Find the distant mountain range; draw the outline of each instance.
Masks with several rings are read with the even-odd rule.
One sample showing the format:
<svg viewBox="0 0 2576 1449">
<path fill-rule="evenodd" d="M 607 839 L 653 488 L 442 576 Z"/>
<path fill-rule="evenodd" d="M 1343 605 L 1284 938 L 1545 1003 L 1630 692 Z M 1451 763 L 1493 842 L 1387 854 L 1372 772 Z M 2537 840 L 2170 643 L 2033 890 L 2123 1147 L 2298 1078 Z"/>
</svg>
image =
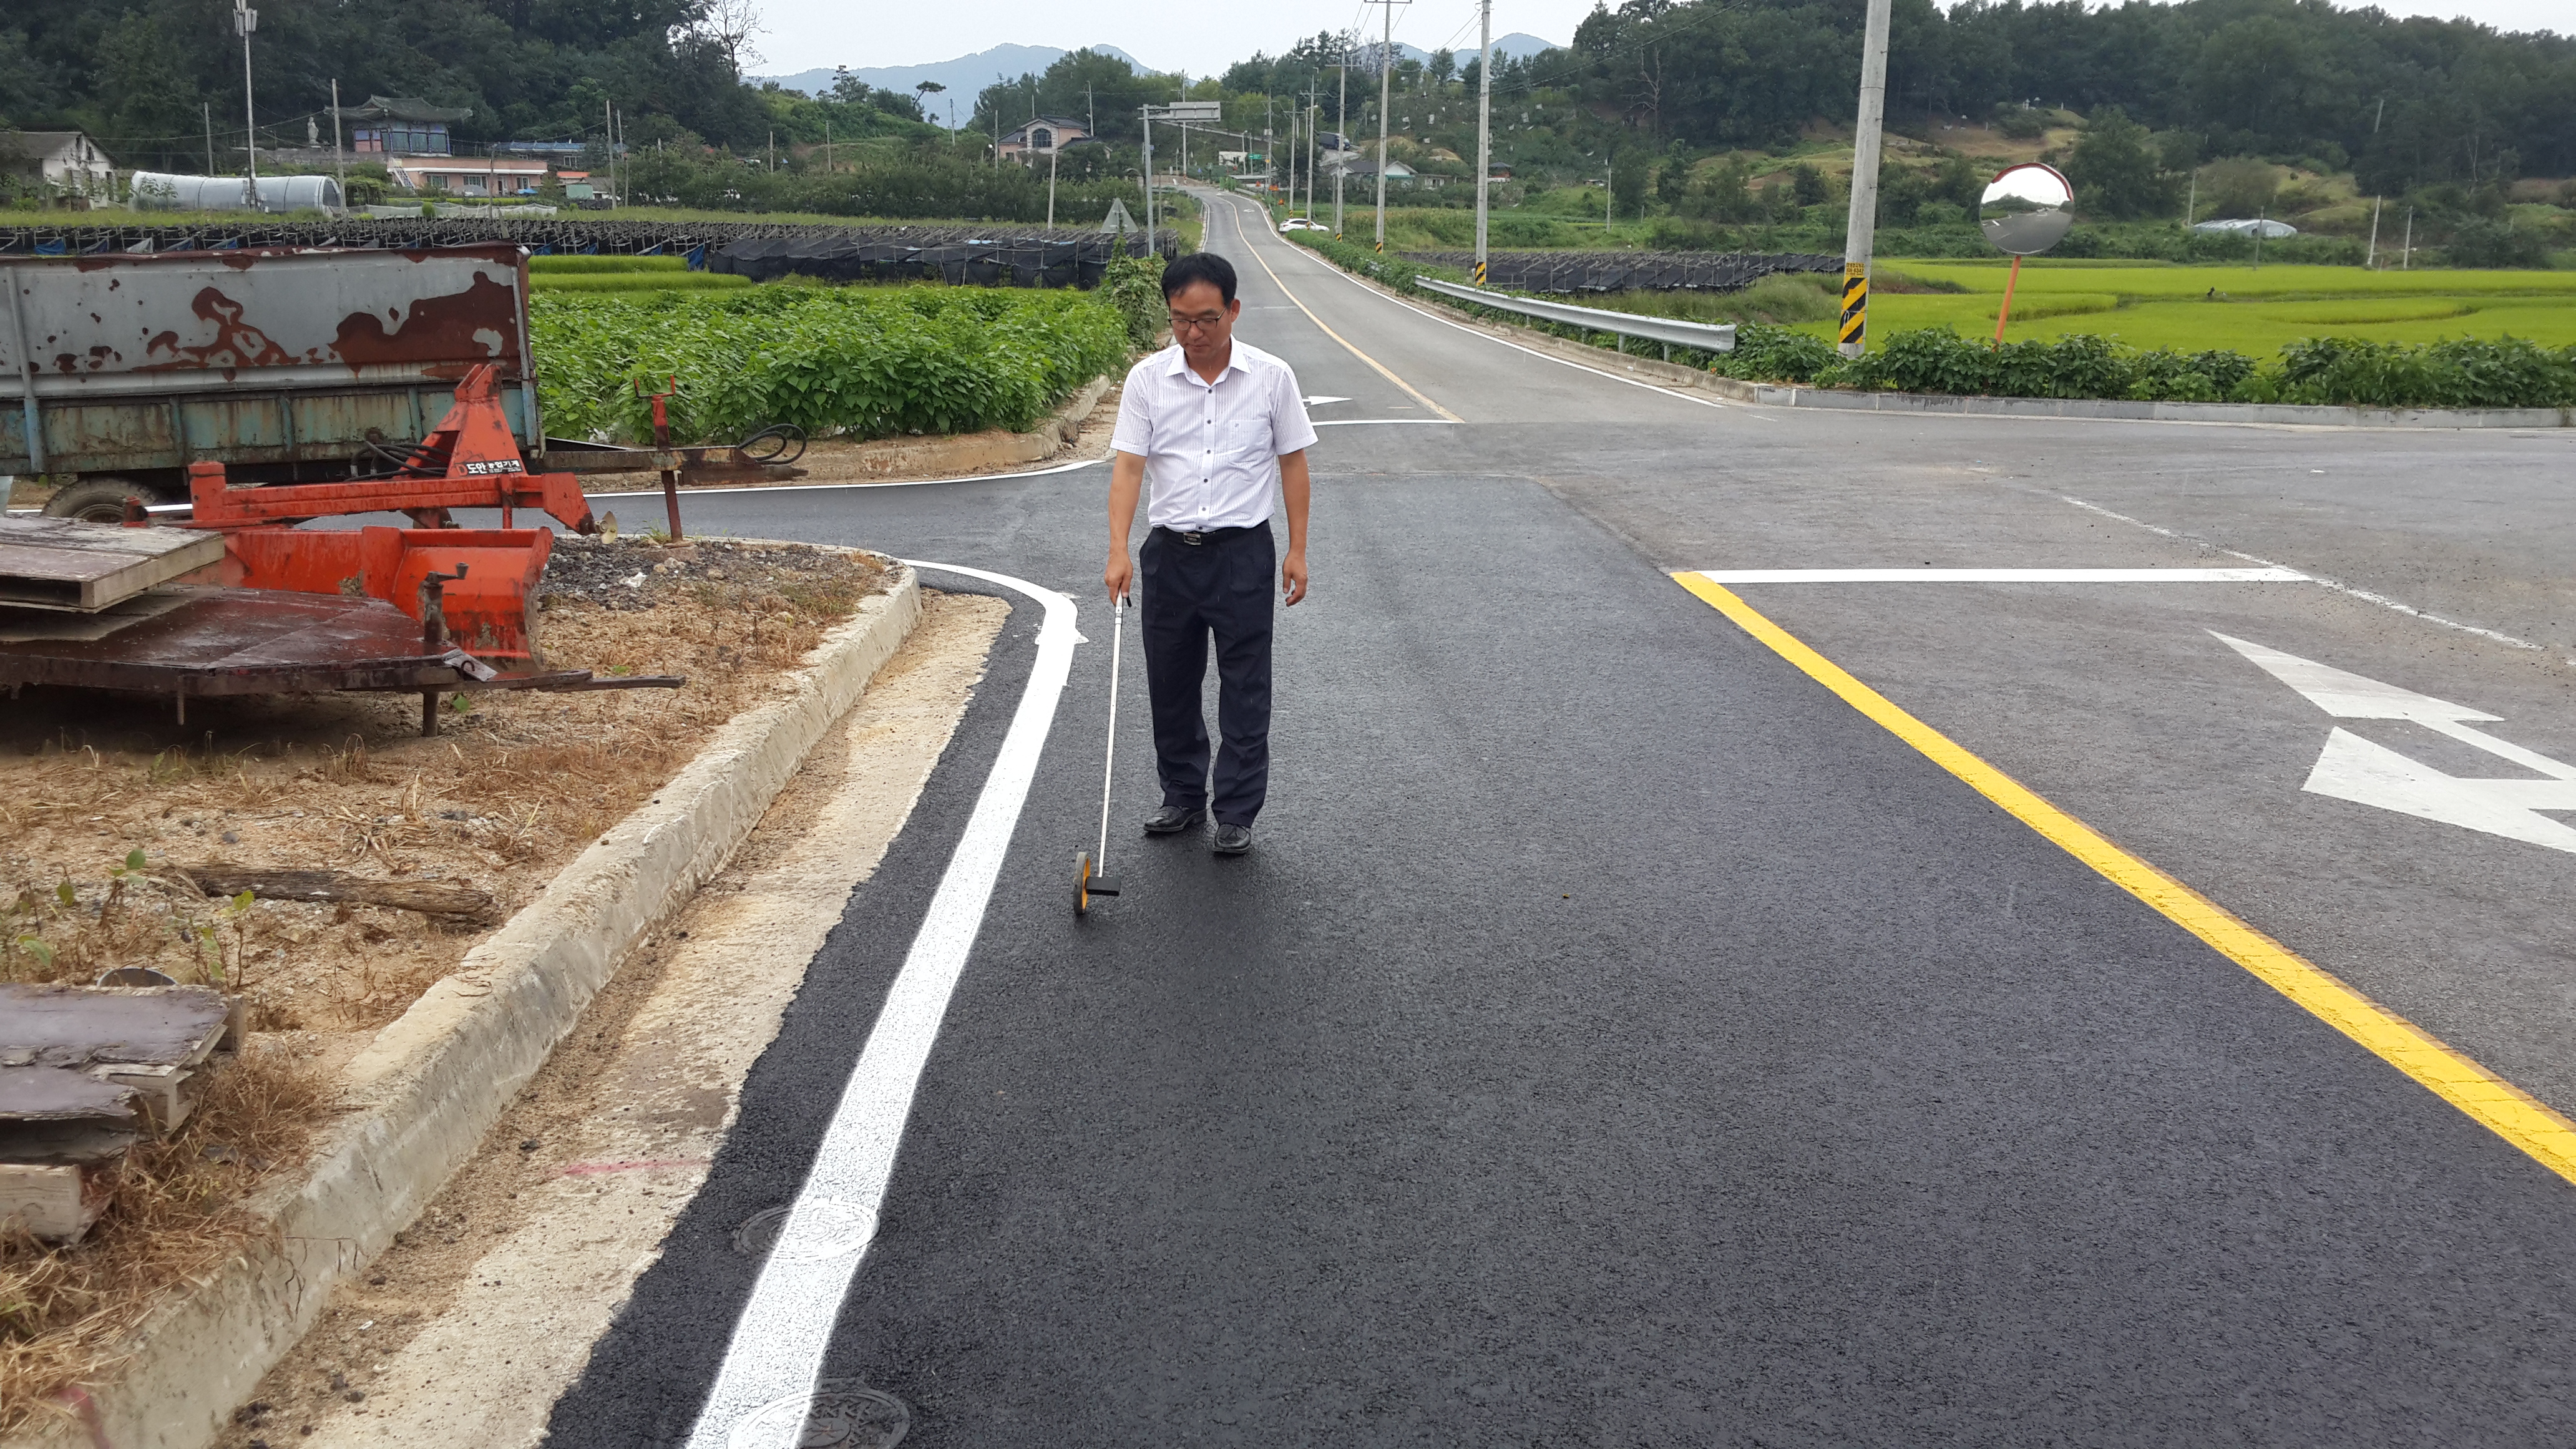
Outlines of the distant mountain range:
<svg viewBox="0 0 2576 1449">
<path fill-rule="evenodd" d="M 1563 46 L 1526 33 L 1515 32 L 1508 35 L 1495 37 L 1493 44 L 1497 56 L 1518 59 Z M 1393 48 L 1399 59 L 1410 59 L 1426 63 L 1432 52 L 1398 41 Z M 1453 55 L 1461 66 L 1477 54 L 1477 48 L 1472 38 L 1453 49 Z"/>
<path fill-rule="evenodd" d="M 945 86 L 945 93 L 924 97 L 932 120 L 944 123 L 948 117 L 947 101 L 955 100 L 960 118 L 972 108 L 974 97 L 998 76 L 1015 79 L 1024 74 L 1040 73 L 1069 52 L 1056 47 L 1003 44 L 979 53 L 940 62 L 904 66 L 851 68 L 850 75 L 867 85 L 908 93 L 926 81 Z M 834 82 L 836 72 L 830 68 L 819 68 L 793 74 L 754 78 L 813 95 L 826 92 Z M 1518 59 L 1560 46 L 1533 35 L 1517 32 L 1494 39 L 1496 54 Z M 1097 45 L 1090 49 L 1124 61 L 1141 73 L 1150 68 L 1115 46 Z M 1399 41 L 1394 48 L 1397 57 L 1428 63 L 1430 52 Z M 1454 52 L 1461 64 L 1475 52 L 1471 44 Z"/>
<path fill-rule="evenodd" d="M 1070 51 L 1056 47 L 1003 44 L 979 53 L 940 62 L 904 66 L 851 68 L 850 75 L 867 85 L 908 93 L 925 81 L 944 85 L 946 93 L 925 98 L 934 120 L 945 120 L 947 100 L 955 98 L 961 116 L 972 107 L 975 96 L 999 76 L 1015 79 L 1024 74 L 1041 73 Z M 775 81 L 784 88 L 817 95 L 828 90 L 835 81 L 833 68 L 820 68 L 789 75 L 756 78 Z M 1114 46 L 1100 45 L 1089 48 L 1124 61 L 1140 72 L 1148 67 Z"/>
</svg>

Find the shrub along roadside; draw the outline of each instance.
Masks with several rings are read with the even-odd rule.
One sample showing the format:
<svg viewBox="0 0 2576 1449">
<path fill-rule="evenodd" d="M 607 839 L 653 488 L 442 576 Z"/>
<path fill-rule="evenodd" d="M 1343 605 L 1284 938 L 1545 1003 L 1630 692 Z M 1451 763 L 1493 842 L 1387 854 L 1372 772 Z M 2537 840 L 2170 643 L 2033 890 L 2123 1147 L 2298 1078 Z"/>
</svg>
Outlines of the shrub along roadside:
<svg viewBox="0 0 2576 1449">
<path fill-rule="evenodd" d="M 873 437 L 1029 428 L 1057 401 L 1127 361 L 1127 325 L 1116 308 L 1095 293 L 926 286 L 856 289 L 772 286 L 717 293 L 537 293 L 531 297 L 531 325 L 549 431 L 633 442 L 649 440 L 651 409 L 632 384 L 679 379 L 670 415 L 676 442 L 730 442 L 775 422 L 793 424 L 816 436 Z"/>
<path fill-rule="evenodd" d="M 1744 322 L 1730 354 L 1674 349 L 1671 359 L 1733 378 L 1865 390 L 2041 398 L 2310 404 L 2392 408 L 2576 408 L 2576 345 L 2553 350 L 2520 338 L 2450 340 L 2420 345 L 2378 343 L 2346 337 L 2318 337 L 2289 344 L 2271 367 L 2233 350 L 2136 349 L 2103 335 L 2081 334 L 1993 346 L 1939 327 L 1893 333 L 1859 359 L 1845 360 L 1824 339 L 1783 327 Z M 1414 275 L 1448 275 L 1312 231 L 1286 234 L 1342 267 L 1403 292 L 1480 316 L 1609 348 L 1615 337 L 1475 306 L 1415 286 Z"/>
<path fill-rule="evenodd" d="M 2106 336 L 2083 334 L 1993 346 L 1938 327 L 1895 333 L 1860 359 L 1840 360 L 1820 340 L 1793 360 L 1802 378 L 1783 368 L 1777 380 L 1810 381 L 1816 386 L 2009 397 L 2162 401 L 2318 404 L 2390 408 L 2544 408 L 2576 406 L 2576 346 L 2552 350 L 2522 339 L 2459 339 L 2423 345 L 2386 344 L 2342 337 L 2313 338 L 2290 344 L 2268 368 L 2241 352 L 2131 349 Z M 1759 377 L 1741 331 L 1729 375 Z"/>
</svg>

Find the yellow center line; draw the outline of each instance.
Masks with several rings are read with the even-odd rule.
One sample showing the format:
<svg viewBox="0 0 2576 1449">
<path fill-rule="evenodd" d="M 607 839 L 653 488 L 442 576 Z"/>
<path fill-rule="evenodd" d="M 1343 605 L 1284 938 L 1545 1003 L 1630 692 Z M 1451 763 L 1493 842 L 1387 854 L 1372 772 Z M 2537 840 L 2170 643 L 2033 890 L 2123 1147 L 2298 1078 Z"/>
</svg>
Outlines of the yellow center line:
<svg viewBox="0 0 2576 1449">
<path fill-rule="evenodd" d="M 1900 708 L 1765 617 L 1732 591 L 1690 571 L 1675 580 L 1860 711 L 2097 872 L 2186 929 L 2293 1001 L 2570 1182 L 2576 1184 L 2576 1123 L 2144 860 L 2139 858 Z"/>
<path fill-rule="evenodd" d="M 1249 232 L 1242 227 L 1240 210 L 1229 207 L 1235 214 L 1239 234 L 1245 242 L 1246 249 L 1280 289 L 1320 330 L 1405 392 L 1449 422 L 1463 424 L 1463 419 L 1441 406 L 1322 322 L 1284 283 L 1249 241 Z"/>
</svg>

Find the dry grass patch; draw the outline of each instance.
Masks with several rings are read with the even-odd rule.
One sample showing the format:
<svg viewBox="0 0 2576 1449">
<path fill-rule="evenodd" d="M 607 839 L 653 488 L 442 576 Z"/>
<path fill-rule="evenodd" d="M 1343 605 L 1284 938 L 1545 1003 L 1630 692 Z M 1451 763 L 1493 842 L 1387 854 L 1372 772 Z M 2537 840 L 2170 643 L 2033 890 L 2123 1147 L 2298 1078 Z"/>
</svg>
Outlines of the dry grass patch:
<svg viewBox="0 0 2576 1449">
<path fill-rule="evenodd" d="M 498 692 L 452 699 L 437 738 L 421 737 L 417 695 L 194 700 L 184 729 L 163 700 L 30 688 L 0 717 L 0 980 L 89 982 L 109 968 L 143 966 L 243 995 L 249 1005 L 250 1045 L 210 1077 L 207 1100 L 174 1137 L 145 1145 L 118 1175 L 106 1214 L 81 1246 L 49 1251 L 25 1240 L 0 1245 L 0 1433 L 54 1404 L 65 1386 L 96 1381 L 155 1296 L 208 1271 L 237 1243 L 239 1204 L 266 1179 L 298 1168 L 309 1136 L 332 1112 L 331 1074 L 609 826 L 649 799 L 728 719 L 783 692 L 786 676 L 830 629 L 891 581 L 873 558 L 798 546 L 565 541 L 550 568 L 538 640 L 550 665 L 617 674 L 684 674 L 685 688 L 560 694 Z M 191 887 L 186 868 L 211 863 L 469 883 L 494 899 L 485 917 L 464 919 L 368 905 L 207 898 Z"/>
</svg>

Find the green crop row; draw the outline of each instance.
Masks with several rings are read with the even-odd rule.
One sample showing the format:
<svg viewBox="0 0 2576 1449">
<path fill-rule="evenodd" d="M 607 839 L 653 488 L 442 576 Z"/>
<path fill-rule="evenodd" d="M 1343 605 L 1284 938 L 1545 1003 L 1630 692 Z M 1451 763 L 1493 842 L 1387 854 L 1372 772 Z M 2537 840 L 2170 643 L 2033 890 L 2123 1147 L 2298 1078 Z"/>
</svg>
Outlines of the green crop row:
<svg viewBox="0 0 2576 1449">
<path fill-rule="evenodd" d="M 1845 360 L 1823 339 L 1784 328 L 1747 324 L 1739 327 L 1737 349 L 1720 357 L 1716 370 L 1731 377 L 1872 390 L 2040 398 L 2319 404 L 2388 408 L 2576 408 L 2576 346 L 2553 349 L 2522 339 L 2455 339 L 2416 346 L 2328 336 L 2292 342 L 2270 366 L 2232 350 L 2136 349 L 2092 333 L 1994 345 L 1937 327 L 1894 333 L 1861 358 Z"/>
<path fill-rule="evenodd" d="M 732 442 L 773 423 L 794 424 L 813 436 L 873 437 L 1029 428 L 1058 401 L 1093 378 L 1123 366 L 1128 354 L 1126 323 L 1116 309 L 1091 293 L 926 286 L 855 289 L 776 286 L 718 293 L 538 294 L 531 299 L 531 323 L 549 432 L 638 443 L 651 437 L 651 404 L 636 392 L 639 381 L 656 391 L 677 379 L 670 420 L 677 443 Z"/>
<path fill-rule="evenodd" d="M 752 278 L 739 275 L 681 271 L 537 273 L 531 276 L 531 292 L 572 292 L 597 293 L 682 291 L 721 291 L 753 286 Z"/>
<path fill-rule="evenodd" d="M 556 273 L 563 274 L 598 273 L 684 272 L 688 269 L 687 258 L 673 255 L 621 255 L 549 254 L 529 258 L 528 265 L 532 274 Z"/>
</svg>

